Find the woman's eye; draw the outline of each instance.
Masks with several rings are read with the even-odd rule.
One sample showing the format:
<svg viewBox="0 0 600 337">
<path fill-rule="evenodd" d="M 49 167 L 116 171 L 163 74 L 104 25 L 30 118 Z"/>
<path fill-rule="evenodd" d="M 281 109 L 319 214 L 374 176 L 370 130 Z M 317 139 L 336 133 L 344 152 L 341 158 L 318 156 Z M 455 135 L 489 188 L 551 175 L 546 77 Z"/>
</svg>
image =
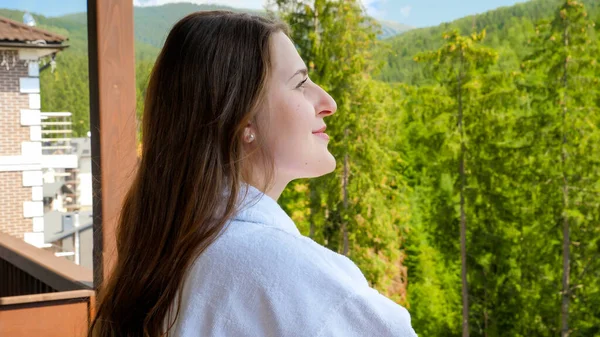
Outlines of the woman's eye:
<svg viewBox="0 0 600 337">
<path fill-rule="evenodd" d="M 305 79 L 299 83 L 296 87 L 297 89 L 300 88 L 304 88 L 305 83 L 307 82 L 308 78 Z"/>
</svg>

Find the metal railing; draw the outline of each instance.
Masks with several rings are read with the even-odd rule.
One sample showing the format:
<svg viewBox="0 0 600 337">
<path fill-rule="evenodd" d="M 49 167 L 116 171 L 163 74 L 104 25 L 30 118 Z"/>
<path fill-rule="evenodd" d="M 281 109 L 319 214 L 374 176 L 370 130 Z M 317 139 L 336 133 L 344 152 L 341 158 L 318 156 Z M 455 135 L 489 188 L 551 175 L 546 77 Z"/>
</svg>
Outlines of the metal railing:
<svg viewBox="0 0 600 337">
<path fill-rule="evenodd" d="M 42 154 L 46 155 L 65 154 L 71 154 L 73 151 L 71 143 L 71 135 L 73 134 L 71 116 L 72 118 L 72 113 L 68 112 L 40 112 L 41 119 L 42 147 Z"/>
</svg>

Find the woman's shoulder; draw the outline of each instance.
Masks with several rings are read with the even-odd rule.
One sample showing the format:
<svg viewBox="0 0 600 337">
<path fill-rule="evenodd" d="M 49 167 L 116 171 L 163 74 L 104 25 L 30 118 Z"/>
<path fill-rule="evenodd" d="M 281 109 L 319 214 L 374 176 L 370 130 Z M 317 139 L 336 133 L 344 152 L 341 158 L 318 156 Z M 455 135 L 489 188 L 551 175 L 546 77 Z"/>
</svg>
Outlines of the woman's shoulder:
<svg viewBox="0 0 600 337">
<path fill-rule="evenodd" d="M 230 228 L 200 255 L 192 267 L 184 285 L 182 322 L 189 329 L 195 328 L 199 317 L 209 311 L 219 313 L 219 318 L 209 318 L 214 323 L 200 322 L 205 325 L 221 325 L 235 322 L 241 326 L 255 326 L 257 330 L 238 334 L 234 333 L 236 327 L 228 327 L 228 335 L 238 335 L 315 336 L 331 312 L 331 308 L 343 303 L 353 293 L 352 289 L 361 283 L 351 277 L 341 275 L 348 274 L 328 258 L 323 256 L 314 242 L 308 238 L 297 236 L 283 230 L 255 223 L 238 223 L 230 223 Z M 196 317 L 196 320 L 188 320 L 183 317 Z M 257 322 L 261 322 L 260 326 L 256 326 Z"/>
<path fill-rule="evenodd" d="M 241 221 L 232 221 L 221 237 L 205 251 L 205 255 L 199 258 L 199 262 L 208 266 L 215 264 L 230 266 L 230 271 L 238 274 L 244 271 L 258 282 L 267 281 L 276 285 L 278 280 L 284 284 L 292 281 L 296 283 L 307 281 L 314 282 L 318 281 L 338 283 L 340 287 L 366 286 L 367 282 L 359 268 L 349 258 L 336 253 L 307 237 L 270 224 Z"/>
<path fill-rule="evenodd" d="M 226 231 L 196 261 L 185 285 L 182 322 L 186 329 L 196 331 L 203 326 L 227 326 L 227 335 L 326 336 L 354 337 L 367 335 L 374 330 L 378 335 L 395 336 L 414 336 L 397 332 L 410 328 L 410 319 L 405 310 L 369 287 L 363 275 L 355 264 L 346 257 L 334 252 L 306 237 L 289 232 L 278 227 L 259 223 L 238 221 L 230 223 Z M 207 312 L 215 312 L 220 314 L 206 317 Z M 252 326 L 251 332 L 246 331 L 248 326 Z"/>
</svg>

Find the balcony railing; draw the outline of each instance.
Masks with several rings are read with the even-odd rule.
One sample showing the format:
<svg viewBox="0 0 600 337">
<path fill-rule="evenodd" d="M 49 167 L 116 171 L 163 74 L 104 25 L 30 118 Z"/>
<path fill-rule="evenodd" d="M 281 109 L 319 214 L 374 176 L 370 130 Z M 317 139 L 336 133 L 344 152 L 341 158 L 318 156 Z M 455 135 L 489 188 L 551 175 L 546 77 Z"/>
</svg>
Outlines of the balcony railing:
<svg viewBox="0 0 600 337">
<path fill-rule="evenodd" d="M 60 155 L 71 154 L 73 150 L 70 142 L 73 131 L 71 118 L 72 114 L 69 112 L 40 112 L 41 120 L 42 132 L 42 155 Z"/>
<path fill-rule="evenodd" d="M 52 337 L 56 336 L 73 337 L 85 336 L 87 327 L 94 314 L 94 292 L 92 288 L 92 271 L 76 265 L 62 258 L 57 257 L 51 252 L 30 245 L 19 239 L 0 232 L 0 336 L 18 337 L 23 336 L 39 336 Z"/>
<path fill-rule="evenodd" d="M 40 112 L 41 121 L 42 163 L 42 168 L 73 168 L 77 167 L 77 158 L 74 154 L 73 148 L 71 144 L 71 137 L 73 133 L 71 117 L 73 113 L 67 112 Z"/>
<path fill-rule="evenodd" d="M 87 328 L 93 315 L 95 294 L 92 290 L 69 291 L 0 298 L 0 336 L 21 337 L 41 336 L 48 337 L 83 337 L 87 335 Z"/>
</svg>

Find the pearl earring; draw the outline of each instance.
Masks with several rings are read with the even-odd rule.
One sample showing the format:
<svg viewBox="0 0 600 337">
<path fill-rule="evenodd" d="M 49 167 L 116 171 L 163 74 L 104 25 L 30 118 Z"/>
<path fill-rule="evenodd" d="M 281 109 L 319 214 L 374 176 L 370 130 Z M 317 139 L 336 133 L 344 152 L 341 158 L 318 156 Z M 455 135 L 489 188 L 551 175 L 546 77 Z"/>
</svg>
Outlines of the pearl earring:
<svg viewBox="0 0 600 337">
<path fill-rule="evenodd" d="M 248 140 L 246 141 L 251 142 L 255 139 L 255 136 L 252 132 L 250 135 L 249 133 Z"/>
</svg>

